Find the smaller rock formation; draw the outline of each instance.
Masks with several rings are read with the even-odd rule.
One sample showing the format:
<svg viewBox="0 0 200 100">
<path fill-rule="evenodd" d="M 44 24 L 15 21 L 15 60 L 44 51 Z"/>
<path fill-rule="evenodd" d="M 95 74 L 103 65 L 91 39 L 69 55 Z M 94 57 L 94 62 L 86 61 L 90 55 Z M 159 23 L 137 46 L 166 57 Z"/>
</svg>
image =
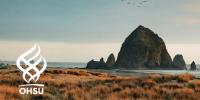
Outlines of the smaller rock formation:
<svg viewBox="0 0 200 100">
<path fill-rule="evenodd" d="M 191 70 L 196 70 L 196 65 L 194 61 L 191 63 L 190 71 Z"/>
<path fill-rule="evenodd" d="M 106 67 L 106 64 L 103 58 L 101 58 L 100 61 L 96 61 L 92 60 L 88 62 L 86 68 L 89 69 L 101 69 Z"/>
<path fill-rule="evenodd" d="M 113 53 L 111 53 L 107 59 L 106 63 L 107 67 L 112 67 L 115 63 L 115 58 Z"/>
<path fill-rule="evenodd" d="M 0 63 L 0 67 L 3 67 L 7 65 L 4 63 Z"/>
<path fill-rule="evenodd" d="M 8 67 L 9 65 L 9 64 L 4 62 L 0 62 L 0 69 L 4 69 Z"/>
<path fill-rule="evenodd" d="M 175 56 L 173 60 L 173 66 L 177 68 L 175 69 L 187 69 L 186 66 L 185 60 L 184 59 L 182 55 L 180 54 L 179 54 Z"/>
</svg>

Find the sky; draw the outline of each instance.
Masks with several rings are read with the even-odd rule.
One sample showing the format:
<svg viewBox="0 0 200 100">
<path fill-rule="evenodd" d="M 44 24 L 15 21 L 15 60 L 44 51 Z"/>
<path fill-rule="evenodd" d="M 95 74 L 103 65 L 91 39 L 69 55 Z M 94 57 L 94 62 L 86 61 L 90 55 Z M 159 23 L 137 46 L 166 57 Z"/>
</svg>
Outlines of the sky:
<svg viewBox="0 0 200 100">
<path fill-rule="evenodd" d="M 200 53 L 198 52 L 200 48 L 200 0 L 84 0 L 10 0 L 0 0 L 0 60 L 15 60 L 19 55 L 27 50 L 37 43 L 41 46 L 42 53 L 48 61 L 80 62 L 86 62 L 92 59 L 99 60 L 101 56 L 106 59 L 109 54 L 113 53 L 117 56 L 122 43 L 127 36 L 139 25 L 142 25 L 149 28 L 162 37 L 166 44 L 168 50 L 172 57 L 176 54 L 182 53 L 187 63 L 190 63 L 194 60 L 200 63 Z M 143 1 L 148 1 L 144 3 L 142 3 Z"/>
</svg>

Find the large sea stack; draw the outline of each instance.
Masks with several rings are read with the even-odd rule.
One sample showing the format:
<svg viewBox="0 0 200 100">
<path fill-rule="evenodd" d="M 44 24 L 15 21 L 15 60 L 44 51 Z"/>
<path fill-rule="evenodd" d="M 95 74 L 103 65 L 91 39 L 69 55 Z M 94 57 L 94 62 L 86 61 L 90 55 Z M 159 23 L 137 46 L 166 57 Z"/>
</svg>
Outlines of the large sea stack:
<svg viewBox="0 0 200 100">
<path fill-rule="evenodd" d="M 134 30 L 126 39 L 122 45 L 120 52 L 119 52 L 117 60 L 115 66 L 117 68 L 122 68 L 141 69 L 153 69 L 158 68 L 168 69 L 172 64 L 172 60 L 167 50 L 164 42 L 162 38 L 161 38 L 151 30 L 142 26 L 140 26 Z"/>
</svg>

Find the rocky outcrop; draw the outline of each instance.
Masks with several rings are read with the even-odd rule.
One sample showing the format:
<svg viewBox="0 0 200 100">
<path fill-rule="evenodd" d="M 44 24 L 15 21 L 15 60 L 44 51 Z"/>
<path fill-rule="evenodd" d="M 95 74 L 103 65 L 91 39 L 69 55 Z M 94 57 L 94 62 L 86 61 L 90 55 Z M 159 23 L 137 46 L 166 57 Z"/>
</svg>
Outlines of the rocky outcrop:
<svg viewBox="0 0 200 100">
<path fill-rule="evenodd" d="M 4 63 L 0 63 L 0 67 L 3 67 L 7 65 Z"/>
<path fill-rule="evenodd" d="M 106 67 L 106 64 L 103 58 L 101 58 L 100 61 L 96 61 L 92 60 L 88 62 L 86 68 L 89 69 L 101 69 Z"/>
<path fill-rule="evenodd" d="M 147 69 L 162 67 L 167 68 L 167 67 L 172 65 L 172 60 L 167 50 L 164 42 L 159 36 L 149 29 L 142 26 L 140 26 L 130 34 L 126 39 L 122 45 L 121 49 L 118 55 L 117 61 L 116 62 L 115 67 L 120 68 L 129 68 L 138 69 L 142 68 Z"/>
<path fill-rule="evenodd" d="M 182 55 L 179 54 L 175 56 L 173 60 L 173 66 L 177 68 L 178 69 L 187 69 L 186 66 L 185 60 L 184 59 Z"/>
<path fill-rule="evenodd" d="M 0 69 L 3 69 L 8 67 L 10 65 L 8 63 L 2 62 L 0 60 Z"/>
<path fill-rule="evenodd" d="M 107 67 L 112 67 L 115 63 L 115 58 L 113 53 L 111 53 L 108 57 L 106 63 Z"/>
<path fill-rule="evenodd" d="M 96 61 L 92 60 L 88 62 L 86 68 L 89 69 L 107 69 L 112 67 L 115 63 L 115 59 L 114 54 L 111 53 L 108 57 L 106 63 L 105 63 L 103 58 L 100 59 L 100 61 Z"/>
<path fill-rule="evenodd" d="M 190 70 L 196 70 L 196 68 L 197 70 L 196 65 L 194 61 L 191 63 Z"/>
</svg>

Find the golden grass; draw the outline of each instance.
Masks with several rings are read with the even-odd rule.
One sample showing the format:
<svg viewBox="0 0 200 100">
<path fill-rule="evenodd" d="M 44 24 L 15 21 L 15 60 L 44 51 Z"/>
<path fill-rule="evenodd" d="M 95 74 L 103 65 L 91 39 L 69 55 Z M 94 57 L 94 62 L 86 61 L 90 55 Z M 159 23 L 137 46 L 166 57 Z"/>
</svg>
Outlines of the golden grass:
<svg viewBox="0 0 200 100">
<path fill-rule="evenodd" d="M 50 68 L 41 75 L 40 80 L 36 83 L 45 84 L 44 93 L 46 94 L 40 95 L 20 95 L 18 92 L 18 85 L 27 84 L 23 80 L 19 71 L 15 69 L 9 70 L 4 69 L 0 70 L 0 100 L 29 99 L 36 99 L 63 100 L 61 99 L 70 100 L 127 100 L 131 100 L 135 99 L 142 100 L 172 100 L 170 99 L 177 100 L 198 100 L 200 97 L 200 80 L 196 79 L 190 74 L 174 75 L 167 75 L 153 74 L 148 76 L 142 77 L 134 77 L 114 76 L 104 73 L 90 72 L 86 70 L 80 69 L 54 69 Z"/>
<path fill-rule="evenodd" d="M 14 100 L 14 99 L 19 97 L 18 92 L 17 93 L 18 88 L 6 85 L 1 85 L 0 88 L 0 100 L 6 100 L 4 99 Z"/>
</svg>

